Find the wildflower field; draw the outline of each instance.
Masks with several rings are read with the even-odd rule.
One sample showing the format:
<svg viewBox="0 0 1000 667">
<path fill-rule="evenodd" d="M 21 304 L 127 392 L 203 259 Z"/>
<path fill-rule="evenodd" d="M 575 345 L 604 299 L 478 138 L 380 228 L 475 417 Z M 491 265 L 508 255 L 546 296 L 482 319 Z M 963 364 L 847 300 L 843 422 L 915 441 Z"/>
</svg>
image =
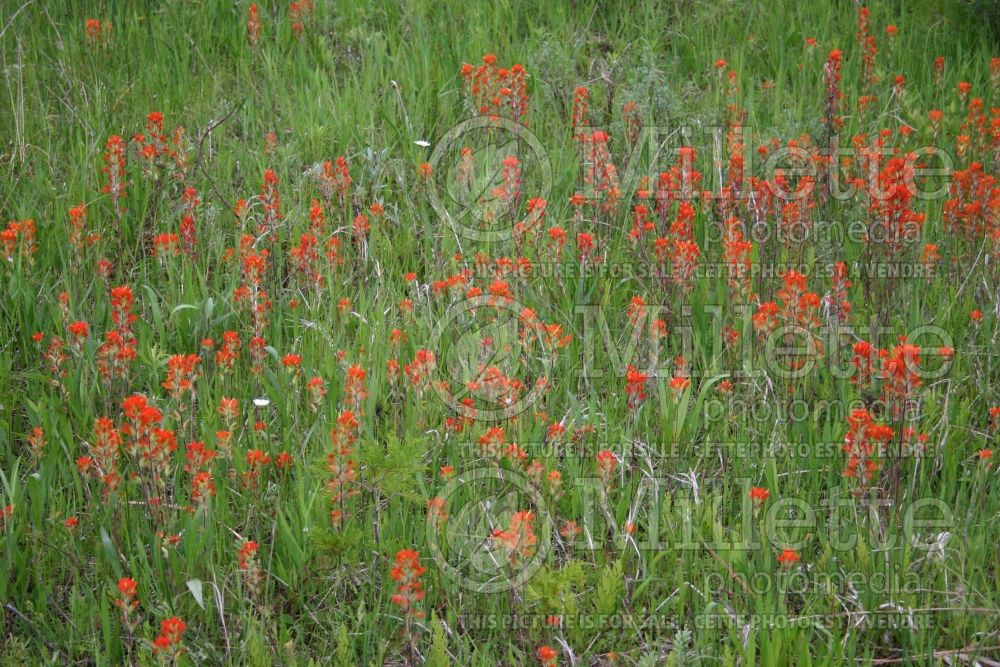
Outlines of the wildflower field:
<svg viewBox="0 0 1000 667">
<path fill-rule="evenodd" d="M 1000 665 L 1000 499 L 995 452 L 1000 423 L 1000 47 L 994 3 L 694 0 L 614 2 L 231 0 L 139 2 L 10 0 L 0 6 L 0 570 L 0 664 L 467 665 Z"/>
</svg>

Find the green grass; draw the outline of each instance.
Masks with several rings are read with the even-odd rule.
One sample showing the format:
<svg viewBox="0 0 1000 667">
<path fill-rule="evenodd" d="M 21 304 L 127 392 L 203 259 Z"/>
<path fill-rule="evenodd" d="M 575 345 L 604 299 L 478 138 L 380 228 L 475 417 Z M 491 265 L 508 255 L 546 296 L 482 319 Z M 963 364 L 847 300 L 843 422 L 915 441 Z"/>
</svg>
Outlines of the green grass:
<svg viewBox="0 0 1000 667">
<path fill-rule="evenodd" d="M 0 664 L 152 664 L 165 658 L 150 646 L 168 616 L 185 619 L 183 664 L 537 664 L 541 645 L 559 650 L 559 664 L 951 664 L 1000 655 L 996 470 L 977 456 L 997 443 L 988 409 L 1000 404 L 998 349 L 997 203 L 985 232 L 962 238 L 945 223 L 945 196 L 913 203 L 925 217 L 918 243 L 888 258 L 912 268 L 925 242 L 940 246 L 936 276 L 885 280 L 863 274 L 878 249 L 855 238 L 822 237 L 800 244 L 754 243 L 752 264 L 763 270 L 799 263 L 812 269 L 807 288 L 821 298 L 830 292 L 833 261 L 851 266 L 849 334 L 830 339 L 816 368 L 798 379 L 779 377 L 750 321 L 760 302 L 778 299 L 778 273 L 753 276 L 754 301 L 732 299 L 724 274 L 704 273 L 685 291 L 645 271 L 654 257 L 648 236 L 638 247 L 628 239 L 638 182 L 624 177 L 621 207 L 611 214 L 590 206 L 576 225 L 569 197 L 585 187 L 569 117 L 578 85 L 590 91 L 590 125 L 608 130 L 620 175 L 627 176 L 625 102 L 673 148 L 694 145 L 703 189 L 718 192 L 730 156 L 714 157 L 712 127 L 724 128 L 731 101 L 744 111 L 752 176 L 765 175 L 757 145 L 809 136 L 824 141 L 824 64 L 831 49 L 843 49 L 844 147 L 858 134 L 909 151 L 936 142 L 951 155 L 967 115 L 955 87 L 967 81 L 989 115 L 998 101 L 990 67 L 997 39 L 974 15 L 942 2 L 879 3 L 872 6 L 877 101 L 863 112 L 856 6 L 846 2 L 431 2 L 329 2 L 319 0 L 297 39 L 286 3 L 260 2 L 261 37 L 255 48 L 247 41 L 248 2 L 31 2 L 0 5 L 0 205 L 5 221 L 35 220 L 37 252 L 0 265 L 0 508 L 14 508 L 0 526 Z M 530 109 L 515 141 L 499 130 L 461 136 L 477 147 L 477 187 L 488 194 L 503 157 L 516 152 L 526 169 L 520 210 L 499 215 L 496 228 L 524 218 L 527 199 L 546 196 L 545 227 L 563 226 L 569 238 L 562 260 L 551 263 L 545 243 L 475 240 L 437 210 L 419 171 L 451 129 L 476 114 L 464 95 L 461 67 L 489 53 L 526 68 Z M 124 425 L 122 400 L 143 393 L 178 439 L 157 494 L 150 468 L 123 451 L 117 459 L 123 483 L 105 499 L 100 480 L 79 473 L 76 460 L 92 451 L 98 417 Z M 423 348 L 437 354 L 439 380 L 470 379 L 464 364 L 482 358 L 486 336 L 502 370 L 526 385 L 518 411 L 474 392 L 480 417 L 465 424 L 435 387 L 392 381 L 386 362 L 409 365 Z M 880 389 L 847 380 L 853 343 L 876 329 L 887 352 L 904 333 L 926 350 L 906 419 L 880 411 Z M 167 130 L 185 127 L 186 167 L 147 173 L 130 141 L 122 216 L 116 214 L 101 170 L 107 137 L 142 134 L 150 111 L 162 112 Z M 904 426 L 928 435 L 925 457 L 887 456 L 866 493 L 844 475 L 847 414 L 863 404 L 895 429 L 889 448 L 898 451 Z M 309 230 L 317 164 L 345 155 L 353 182 L 346 200 L 327 205 L 318 263 L 322 287 L 300 280 L 289 252 Z M 351 402 L 344 383 L 352 364 L 366 371 L 353 453 L 356 471 L 343 522 L 331 520 L 330 432 Z M 135 355 L 126 380 L 102 381 L 99 349 L 114 328 L 109 290 L 122 284 L 135 293 Z M 527 508 L 534 511 L 538 559 L 497 567 L 483 549 L 491 530 Z M 247 282 L 239 256 L 244 232 L 270 253 L 261 283 L 273 307 L 259 326 L 233 292 Z M 184 453 L 191 440 L 213 448 L 228 425 L 233 453 L 209 463 L 216 496 L 196 511 Z M 402 549 L 419 550 L 426 594 L 412 619 L 394 602 L 393 562 Z M 198 190 L 196 251 L 165 259 L 152 255 L 155 236 L 180 231 L 185 186 Z M 491 461 L 478 442 L 496 426 L 533 461 L 562 475 L 561 496 L 511 457 Z M 816 233 L 873 218 L 866 199 L 817 199 L 810 218 Z M 668 330 L 652 359 L 644 331 L 632 352 L 628 311 L 633 295 L 659 308 Z M 697 202 L 693 233 L 705 267 L 723 263 L 719 215 L 709 201 Z M 173 354 L 202 355 L 193 397 L 173 398 L 162 385 Z M 283 219 L 269 234 L 257 236 L 265 169 L 277 175 Z M 45 350 L 76 321 L 88 322 L 90 335 L 53 374 Z M 122 576 L 138 583 L 134 630 L 124 627 L 115 599 Z M 578 270 L 576 233 L 594 233 L 605 270 Z M 538 328 L 514 326 L 523 306 L 572 337 L 557 349 Z M 503 276 L 477 267 L 477 252 L 488 260 L 526 257 L 535 273 Z M 247 484 L 249 450 L 292 456 L 288 469 L 268 464 L 255 484 Z M 95 242 L 72 247 L 67 211 L 82 202 Z M 630 406 L 625 370 L 630 363 L 652 376 L 640 408 Z M 351 220 L 377 201 L 385 207 L 362 245 L 352 240 Z M 224 331 L 237 331 L 242 349 L 231 371 L 216 366 Z M 636 173 L 653 176 L 672 167 L 674 155 L 639 152 Z M 954 171 L 978 161 L 995 174 L 997 155 L 989 146 L 953 158 Z M 503 277 L 515 304 L 467 296 Z M 438 191 L 455 192 L 450 153 L 434 164 Z M 668 386 L 681 354 L 692 367 L 691 386 L 677 393 Z M 85 20 L 112 23 L 110 44 L 87 43 Z M 237 550 L 255 540 L 259 579 L 240 570 Z M 618 456 L 611 482 L 602 485 L 595 456 L 604 449 Z M 428 519 L 427 502 L 444 497 L 449 517 L 440 527 Z M 239 417 L 229 426 L 217 409 L 223 396 L 239 400 Z M 322 377 L 329 392 L 311 409 L 306 380 Z M 433 284 L 469 269 L 471 283 L 440 292 Z M 340 238 L 341 265 L 323 258 L 329 236 Z M 721 58 L 736 75 L 734 98 L 714 63 Z M 37 426 L 48 444 L 36 459 L 27 440 Z M 724 325 L 741 331 L 738 350 L 722 345 Z M 787 568 L 776 560 L 784 548 L 795 548 L 802 561 Z M 945 112 L 939 139 L 928 128 L 931 108 Z M 526 132 L 537 138 L 551 169 L 533 158 Z M 750 487 L 768 488 L 767 504 L 754 512 Z M 559 535 L 566 520 L 585 529 L 575 541 Z M 290 352 L 302 356 L 300 376 L 281 365 Z M 243 223 L 231 212 L 238 199 L 250 200 Z M 906 95 L 890 94 L 897 74 L 906 75 Z M 249 354 L 255 334 L 266 342 L 258 360 Z M 953 362 L 934 356 L 938 346 L 954 347 Z M 97 274 L 102 257 L 113 264 L 108 279 Z M 939 81 L 932 65 L 938 54 L 947 62 Z M 438 471 L 447 464 L 460 476 L 449 483 Z M 567 429 L 558 439 L 545 435 L 554 422 Z"/>
</svg>

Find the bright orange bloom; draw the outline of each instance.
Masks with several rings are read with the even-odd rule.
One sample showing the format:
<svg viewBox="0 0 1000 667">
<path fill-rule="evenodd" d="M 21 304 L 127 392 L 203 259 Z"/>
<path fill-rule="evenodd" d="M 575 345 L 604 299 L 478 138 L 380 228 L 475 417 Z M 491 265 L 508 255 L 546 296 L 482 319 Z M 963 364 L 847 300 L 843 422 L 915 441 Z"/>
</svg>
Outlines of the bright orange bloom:
<svg viewBox="0 0 1000 667">
<path fill-rule="evenodd" d="M 249 539 L 243 543 L 237 551 L 237 555 L 239 563 L 239 568 L 242 570 L 248 570 L 250 566 L 250 562 L 256 553 L 259 547 L 258 543 Z"/>
<path fill-rule="evenodd" d="M 512 558 L 529 558 L 534 552 L 537 541 L 537 536 L 533 530 L 534 513 L 529 511 L 520 511 L 513 514 L 508 530 L 497 529 L 493 531 L 492 537 L 502 543 L 510 553 Z"/>
<path fill-rule="evenodd" d="M 760 507 L 769 499 L 769 491 L 763 487 L 755 487 L 750 488 L 749 496 L 755 507 Z"/>
<path fill-rule="evenodd" d="M 536 655 L 543 667 L 556 667 L 559 654 L 559 652 L 547 645 L 543 645 L 536 650 Z"/>
<path fill-rule="evenodd" d="M 256 3 L 252 3 L 249 8 L 249 16 L 246 24 L 248 41 L 251 46 L 256 46 L 259 40 L 261 27 L 259 17 L 259 9 Z"/>
<path fill-rule="evenodd" d="M 395 564 L 391 571 L 391 578 L 397 582 L 396 592 L 392 597 L 392 602 L 404 610 L 407 617 L 423 618 L 424 614 L 413 606 L 425 597 L 423 583 L 419 580 L 427 570 L 419 564 L 419 554 L 416 550 L 404 549 L 397 552 L 395 559 Z"/>
<path fill-rule="evenodd" d="M 611 477 L 614 473 L 618 463 L 617 459 L 611 450 L 603 450 L 596 455 L 598 469 L 598 473 L 602 483 L 606 486 L 610 481 Z"/>
<path fill-rule="evenodd" d="M 182 644 L 182 635 L 186 629 L 186 624 L 179 617 L 173 616 L 161 622 L 161 633 L 153 642 L 154 653 L 165 654 L 174 660 L 184 653 L 185 649 Z"/>
<path fill-rule="evenodd" d="M 641 372 L 633 366 L 629 365 L 626 371 L 626 394 L 628 398 L 627 404 L 630 409 L 637 409 L 638 407 L 646 397 L 646 387 L 649 379 L 647 374 Z"/>
<path fill-rule="evenodd" d="M 791 567 L 800 562 L 801 559 L 798 553 L 791 549 L 784 549 L 777 558 L 778 562 L 785 567 Z"/>
</svg>

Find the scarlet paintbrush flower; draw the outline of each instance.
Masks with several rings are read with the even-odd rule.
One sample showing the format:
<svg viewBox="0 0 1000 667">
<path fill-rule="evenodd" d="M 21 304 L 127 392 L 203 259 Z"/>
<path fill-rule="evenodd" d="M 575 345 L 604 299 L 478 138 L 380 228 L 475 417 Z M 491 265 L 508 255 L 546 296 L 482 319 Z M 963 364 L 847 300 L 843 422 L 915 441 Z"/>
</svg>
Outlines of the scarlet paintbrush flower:
<svg viewBox="0 0 1000 667">
<path fill-rule="evenodd" d="M 752 320 L 753 325 L 763 341 L 773 334 L 780 324 L 797 328 L 799 333 L 811 333 L 812 345 L 808 347 L 806 355 L 789 355 L 788 362 L 791 369 L 801 368 L 810 355 L 822 354 L 822 344 L 816 332 L 820 324 L 818 311 L 821 301 L 818 295 L 808 291 L 806 276 L 795 270 L 789 270 L 782 276 L 783 286 L 776 294 L 781 303 L 780 307 L 774 302 L 766 302 L 760 305 Z"/>
<path fill-rule="evenodd" d="M 827 296 L 826 302 L 838 319 L 838 321 L 843 321 L 850 315 L 851 309 L 847 291 L 851 286 L 851 282 L 847 276 L 848 270 L 845 263 L 840 261 L 835 263 L 833 267 L 832 286 L 830 295 Z"/>
<path fill-rule="evenodd" d="M 908 344 L 903 336 L 899 345 L 895 346 L 884 358 L 880 375 L 883 382 L 883 389 L 887 400 L 891 402 L 894 414 L 899 415 L 905 407 L 905 403 L 913 397 L 915 392 L 923 383 L 920 370 L 921 359 L 920 354 L 921 350 L 919 346 Z"/>
<path fill-rule="evenodd" d="M 26 268 L 33 263 L 33 256 L 38 249 L 35 243 L 36 233 L 36 225 L 33 219 L 9 222 L 7 228 L 0 231 L 0 257 L 8 262 L 14 262 L 15 257 L 20 257 Z"/>
<path fill-rule="evenodd" d="M 618 462 L 614 454 L 609 450 L 603 450 L 596 455 L 598 471 L 598 475 L 601 481 L 602 485 L 607 486 L 610 482 L 612 476 L 617 468 Z"/>
<path fill-rule="evenodd" d="M 895 434 L 891 427 L 875 422 L 874 417 L 865 409 L 853 410 L 848 419 L 848 428 L 842 449 L 848 455 L 843 476 L 856 481 L 860 486 L 859 491 L 874 478 L 880 467 L 880 460 L 884 455 L 888 444 L 893 438 Z"/>
<path fill-rule="evenodd" d="M 857 37 L 863 56 L 863 67 L 862 82 L 866 90 L 870 90 L 876 82 L 875 71 L 875 59 L 878 50 L 870 26 L 870 10 L 862 5 L 859 10 L 857 23 L 858 29 Z"/>
<path fill-rule="evenodd" d="M 425 182 L 429 181 L 433 174 L 433 167 L 428 163 L 423 163 L 418 166 L 417 171 L 419 179 L 420 177 L 421 182 Z"/>
<path fill-rule="evenodd" d="M 992 430 L 1000 430 L 1000 406 L 996 406 L 990 408 L 988 412 L 991 425 Z"/>
<path fill-rule="evenodd" d="M 536 656 L 543 667 L 556 667 L 559 654 L 559 652 L 547 645 L 543 645 L 538 648 L 536 652 Z"/>
<path fill-rule="evenodd" d="M 68 214 L 70 227 L 69 234 L 69 242 L 76 252 L 80 253 L 84 251 L 86 206 L 82 203 L 70 209 Z M 85 238 L 92 243 L 99 237 L 95 234 L 94 236 Z"/>
<path fill-rule="evenodd" d="M 770 493 L 765 487 L 755 487 L 750 488 L 749 496 L 755 508 L 758 509 L 768 500 Z"/>
<path fill-rule="evenodd" d="M 523 194 L 522 189 L 521 166 L 520 160 L 515 156 L 508 156 L 501 161 L 501 168 L 502 184 L 493 190 L 494 197 L 498 198 L 503 206 L 503 212 L 513 212 Z"/>
<path fill-rule="evenodd" d="M 727 266 L 727 280 L 729 287 L 731 304 L 741 304 L 749 301 L 751 289 L 751 256 L 753 249 L 753 243 L 745 240 L 739 219 L 732 217 L 725 222 L 725 237 L 723 243 L 723 253 Z"/>
<path fill-rule="evenodd" d="M 77 321 L 68 325 L 67 329 L 74 345 L 78 346 L 89 337 L 89 327 L 87 323 L 83 321 Z"/>
<path fill-rule="evenodd" d="M 27 441 L 33 457 L 36 463 L 40 462 L 43 456 L 46 445 L 46 441 L 44 431 L 41 427 L 33 427 L 32 433 L 27 436 Z"/>
<path fill-rule="evenodd" d="M 601 212 L 610 214 L 616 211 L 621 196 L 619 176 L 608 146 L 608 134 L 603 131 L 596 131 L 584 137 L 584 145 L 580 155 L 582 169 L 584 176 L 584 184 L 588 187 L 590 199 L 596 201 Z"/>
<path fill-rule="evenodd" d="M 646 398 L 646 387 L 649 379 L 647 374 L 641 372 L 633 366 L 629 365 L 626 372 L 626 393 L 628 397 L 628 407 L 631 409 L 637 409 Z"/>
<path fill-rule="evenodd" d="M 868 385 L 875 377 L 876 370 L 875 366 L 878 358 L 878 350 L 865 340 L 859 340 L 853 347 L 854 356 L 851 360 L 856 372 L 851 376 L 851 382 L 863 386 Z"/>
<path fill-rule="evenodd" d="M 330 432 L 332 450 L 327 458 L 327 469 L 330 474 L 327 484 L 334 507 L 331 513 L 331 519 L 338 528 L 343 527 L 345 516 L 345 501 L 359 492 L 353 487 L 357 477 L 356 465 L 352 457 L 354 443 L 358 436 L 359 423 L 354 413 L 348 410 L 340 414 L 334 427 Z"/>
<path fill-rule="evenodd" d="M 123 598 L 131 600 L 135 597 L 137 589 L 137 582 L 130 578 L 121 578 L 118 580 L 117 587 L 119 592 Z M 134 601 L 137 605 L 137 600 Z"/>
<path fill-rule="evenodd" d="M 560 530 L 560 536 L 572 543 L 581 532 L 581 529 L 575 521 L 565 521 Z"/>
<path fill-rule="evenodd" d="M 679 399 L 684 390 L 690 386 L 690 380 L 688 377 L 676 376 L 670 379 L 668 383 L 669 388 L 675 401 Z"/>
<path fill-rule="evenodd" d="M 179 658 L 186 650 L 182 643 L 182 635 L 186 629 L 186 624 L 178 617 L 174 616 L 161 622 L 161 632 L 153 642 L 153 649 L 154 653 L 163 655 L 172 660 Z"/>
<path fill-rule="evenodd" d="M 115 215 L 120 219 L 122 215 L 121 200 L 126 196 L 125 170 L 126 158 L 126 143 L 119 135 L 112 135 L 107 141 L 104 156 L 104 166 L 102 170 L 107 177 L 107 183 L 102 191 L 109 194 Z"/>
<path fill-rule="evenodd" d="M 784 567 L 789 568 L 800 562 L 801 558 L 797 552 L 791 549 L 784 549 L 777 557 L 778 562 Z"/>
<path fill-rule="evenodd" d="M 824 67 L 824 71 L 826 78 L 826 124 L 828 133 L 832 135 L 837 133 L 843 124 L 840 112 L 843 96 L 840 86 L 841 82 L 841 67 L 842 53 L 840 49 L 835 49 L 830 52 L 827 62 Z"/>
<path fill-rule="evenodd" d="M 131 325 L 138 317 L 131 312 L 134 305 L 134 297 L 131 288 L 127 286 L 114 287 L 110 292 L 111 302 L 111 317 L 113 322 L 123 336 L 130 337 Z"/>
<path fill-rule="evenodd" d="M 0 508 L 0 531 L 5 531 L 11 518 L 14 514 L 15 508 L 12 504 L 8 504 Z"/>
<path fill-rule="evenodd" d="M 346 405 L 359 414 L 361 409 L 362 402 L 367 398 L 369 394 L 365 386 L 365 382 L 366 372 L 358 365 L 353 365 L 347 368 L 347 374 L 344 389 L 344 400 Z"/>
<path fill-rule="evenodd" d="M 168 370 L 167 377 L 162 385 L 173 398 L 179 400 L 186 398 L 193 398 L 195 391 L 195 383 L 201 374 L 198 370 L 201 359 L 198 355 L 191 354 L 187 355 L 172 355 L 168 360 Z"/>
<path fill-rule="evenodd" d="M 176 234 L 165 234 L 155 236 L 153 242 L 153 256 L 161 258 L 175 257 L 180 254 L 180 237 Z"/>
<path fill-rule="evenodd" d="M 581 86 L 575 90 L 572 112 L 571 125 L 574 131 L 574 139 L 581 140 L 586 136 L 577 128 L 583 128 L 589 125 L 588 113 L 587 112 L 588 106 L 589 92 L 585 87 Z"/>
<path fill-rule="evenodd" d="M 515 63 L 510 69 L 506 81 L 507 87 L 510 91 L 508 104 L 512 117 L 516 122 L 525 123 L 525 117 L 528 111 L 529 99 L 527 91 L 527 74 L 523 65 Z"/>
<path fill-rule="evenodd" d="M 304 32 L 305 23 L 312 12 L 313 8 L 312 0 L 298 0 L 292 2 L 289 6 L 289 19 L 293 33 L 297 38 L 301 38 Z"/>
<path fill-rule="evenodd" d="M 370 225 L 369 218 L 365 213 L 360 213 L 354 218 L 352 228 L 354 238 L 360 242 L 365 240 L 370 230 Z"/>
<path fill-rule="evenodd" d="M 632 228 L 630 232 L 630 238 L 635 241 L 641 240 L 643 233 L 651 232 L 655 230 L 655 225 L 649 219 L 649 211 L 645 205 L 641 204 L 637 204 L 633 209 L 632 222 Z"/>
<path fill-rule="evenodd" d="M 504 111 L 506 116 L 517 122 L 523 123 L 528 109 L 529 100 L 527 92 L 527 73 L 522 65 L 516 63 L 508 69 L 498 67 L 496 55 L 487 53 L 482 59 L 483 64 L 477 67 L 467 63 L 462 66 L 460 71 L 469 103 L 478 114 L 498 118 Z"/>
<path fill-rule="evenodd" d="M 184 252 L 191 257 L 195 254 L 195 248 L 197 241 L 197 210 L 201 200 L 196 189 L 188 186 L 182 195 L 183 207 L 184 212 L 179 230 Z"/>
<path fill-rule="evenodd" d="M 114 264 L 105 258 L 101 258 L 97 263 L 97 274 L 106 282 L 110 281 L 114 268 Z"/>
<path fill-rule="evenodd" d="M 258 253 L 251 251 L 242 256 L 242 265 L 244 278 L 249 286 L 253 288 L 258 287 L 262 281 L 267 269 L 267 263 L 268 253 L 266 249 Z"/>
<path fill-rule="evenodd" d="M 213 479 L 211 473 L 207 471 L 201 471 L 194 475 L 191 482 L 191 497 L 192 501 L 203 508 L 207 508 L 210 499 L 215 496 L 216 491 Z"/>
<path fill-rule="evenodd" d="M 250 569 L 251 562 L 259 547 L 258 543 L 249 539 L 243 543 L 237 551 L 237 555 L 240 569 L 246 571 Z"/>
<path fill-rule="evenodd" d="M 416 550 L 404 549 L 397 552 L 395 559 L 395 564 L 390 573 L 391 577 L 397 584 L 396 592 L 392 597 L 392 602 L 403 610 L 408 620 L 410 617 L 421 618 L 425 615 L 418 608 L 414 605 L 423 599 L 425 595 L 421 578 L 427 570 L 419 562 L 419 554 Z"/>
<path fill-rule="evenodd" d="M 578 262 L 585 263 L 592 259 L 595 246 L 594 238 L 592 234 L 586 232 L 582 232 L 577 235 Z"/>
<path fill-rule="evenodd" d="M 409 380 L 412 386 L 420 392 L 430 385 L 437 366 L 436 361 L 436 357 L 432 351 L 425 349 L 421 349 L 416 352 L 413 362 L 403 365 L 403 371 Z"/>
<path fill-rule="evenodd" d="M 133 422 L 147 425 L 160 420 L 154 413 L 147 413 L 148 410 L 156 410 L 147 403 L 145 395 L 139 394 L 132 394 L 122 402 L 122 409 L 125 413 L 126 417 Z M 128 433 L 133 433 L 134 429 L 130 428 Z"/>
<path fill-rule="evenodd" d="M 253 47 L 257 46 L 260 36 L 260 28 L 259 9 L 257 4 L 253 3 L 249 6 L 248 19 L 246 25 L 248 43 Z"/>
<path fill-rule="evenodd" d="M 115 598 L 114 604 L 120 608 L 122 613 L 122 623 L 130 632 L 136 628 L 137 620 L 133 616 L 140 602 L 137 596 L 137 590 L 138 584 L 134 579 L 127 577 L 123 577 L 118 580 L 117 585 L 118 597 Z"/>
<path fill-rule="evenodd" d="M 542 198 L 535 197 L 528 200 L 526 207 L 526 217 L 514 226 L 514 231 L 515 239 L 519 242 L 524 242 L 524 236 L 527 235 L 528 239 L 528 243 L 534 244 L 540 236 L 545 221 L 547 206 L 547 201 Z"/>
<path fill-rule="evenodd" d="M 319 186 L 328 207 L 333 207 L 335 196 L 338 207 L 343 208 L 349 199 L 352 180 L 345 156 L 340 156 L 334 161 L 325 161 L 318 176 Z"/>
<path fill-rule="evenodd" d="M 898 75 L 894 77 L 893 92 L 897 97 L 901 96 L 905 93 L 906 77 L 903 75 Z"/>
<path fill-rule="evenodd" d="M 80 457 L 87 459 L 86 466 L 80 466 L 81 474 L 88 474 L 92 466 L 97 477 L 103 482 L 104 487 L 103 491 L 106 499 L 117 487 L 121 479 L 117 473 L 119 452 L 122 442 L 121 436 L 110 419 L 102 417 L 96 420 L 94 428 L 94 439 L 89 445 L 90 457 Z"/>
<path fill-rule="evenodd" d="M 639 140 L 639 136 L 642 132 L 642 117 L 640 114 L 639 108 L 634 101 L 630 100 L 622 107 L 622 120 L 624 121 L 628 139 L 628 145 L 634 149 Z M 637 192 L 636 196 L 643 198 L 642 192 Z"/>
<path fill-rule="evenodd" d="M 491 427 L 479 439 L 479 444 L 482 451 L 485 456 L 494 460 L 498 460 L 502 454 L 505 447 L 505 434 L 503 428 L 499 427 Z"/>
<path fill-rule="evenodd" d="M 306 384 L 306 388 L 309 395 L 309 407 L 312 412 L 318 412 L 323 400 L 327 393 L 327 389 L 326 384 L 323 378 L 317 376 L 309 379 Z"/>
<path fill-rule="evenodd" d="M 85 30 L 86 41 L 91 44 L 95 44 L 100 41 L 101 27 L 101 22 L 97 19 L 86 19 L 84 26 Z"/>
<path fill-rule="evenodd" d="M 243 474 L 242 482 L 245 488 L 252 489 L 258 489 L 261 473 L 267 465 L 271 463 L 271 457 L 264 451 L 258 449 L 254 449 L 247 452 L 245 459 L 246 466 L 246 470 Z"/>
<path fill-rule="evenodd" d="M 282 217 L 281 212 L 280 196 L 278 190 L 279 179 L 273 170 L 267 169 L 264 173 L 264 183 L 260 196 L 264 209 L 264 219 L 261 226 L 263 231 L 273 229 Z"/>
<path fill-rule="evenodd" d="M 514 512 L 508 530 L 495 529 L 492 534 L 493 539 L 498 540 L 507 550 L 512 560 L 525 559 L 530 558 L 534 553 L 538 539 L 533 530 L 534 513 L 529 511 Z"/>
<path fill-rule="evenodd" d="M 318 238 L 312 233 L 301 235 L 299 245 L 289 249 L 289 256 L 293 266 L 298 273 L 302 283 L 314 285 L 318 287 L 322 286 L 324 276 L 316 269 L 320 255 Z"/>
</svg>

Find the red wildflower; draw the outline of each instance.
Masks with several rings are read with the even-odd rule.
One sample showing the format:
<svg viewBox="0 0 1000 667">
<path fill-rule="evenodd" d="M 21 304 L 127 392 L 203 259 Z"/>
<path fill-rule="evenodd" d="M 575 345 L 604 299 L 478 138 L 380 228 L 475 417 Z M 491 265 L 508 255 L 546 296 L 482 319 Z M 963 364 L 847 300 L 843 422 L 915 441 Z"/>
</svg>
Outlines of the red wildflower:
<svg viewBox="0 0 1000 667">
<path fill-rule="evenodd" d="M 185 652 L 185 648 L 182 643 L 182 635 L 186 629 L 186 625 L 183 620 L 175 616 L 162 621 L 160 634 L 153 642 L 154 653 L 165 655 L 174 661 Z"/>
<path fill-rule="evenodd" d="M 259 9 L 256 3 L 252 3 L 249 7 L 249 12 L 248 19 L 246 24 L 248 41 L 253 48 L 259 41 L 261 25 L 260 27 Z"/>
<path fill-rule="evenodd" d="M 606 486 L 610 483 L 611 478 L 617 468 L 618 462 L 614 454 L 609 450 L 603 450 L 596 455 L 599 477 L 603 485 Z"/>
<path fill-rule="evenodd" d="M 789 568 L 800 562 L 801 558 L 797 552 L 791 549 L 784 549 L 777 557 L 778 562 L 784 567 Z"/>
<path fill-rule="evenodd" d="M 559 654 L 559 652 L 547 645 L 544 645 L 537 648 L 536 655 L 543 667 L 556 667 Z"/>
<path fill-rule="evenodd" d="M 424 598 L 423 582 L 419 580 L 427 570 L 419 562 L 419 554 L 416 550 L 404 549 L 397 552 L 395 559 L 395 564 L 391 571 L 391 577 L 397 584 L 396 592 L 392 597 L 392 602 L 401 608 L 409 621 L 410 617 L 422 618 L 424 614 L 416 608 L 415 604 Z"/>
</svg>

